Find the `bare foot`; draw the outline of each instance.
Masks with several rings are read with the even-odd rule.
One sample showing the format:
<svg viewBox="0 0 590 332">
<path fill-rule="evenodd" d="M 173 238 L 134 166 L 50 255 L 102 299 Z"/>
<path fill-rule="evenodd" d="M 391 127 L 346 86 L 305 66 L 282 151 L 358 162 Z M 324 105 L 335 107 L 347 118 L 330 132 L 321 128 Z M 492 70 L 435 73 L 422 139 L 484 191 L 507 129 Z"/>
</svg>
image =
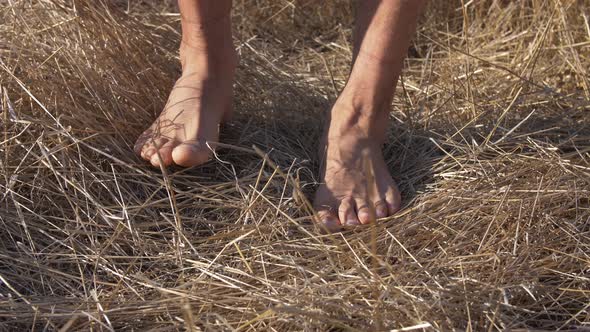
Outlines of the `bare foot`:
<svg viewBox="0 0 590 332">
<path fill-rule="evenodd" d="M 341 96 L 332 109 L 328 125 L 324 137 L 324 144 L 319 156 L 323 159 L 323 166 L 321 171 L 322 183 L 317 191 L 314 204 L 321 221 L 329 230 L 334 231 L 344 226 L 367 224 L 375 221 L 374 218 L 383 218 L 393 214 L 400 209 L 401 200 L 399 191 L 389 172 L 381 151 L 386 131 L 388 118 L 386 112 L 378 112 L 358 106 L 351 102 L 342 102 L 348 98 Z"/>
<path fill-rule="evenodd" d="M 183 41 L 180 54 L 183 67 L 183 73 L 174 86 L 170 94 L 165 108 L 151 126 L 138 138 L 134 149 L 136 153 L 156 167 L 174 164 L 187 167 L 199 165 L 208 161 L 218 139 L 220 123 L 231 116 L 232 109 L 232 89 L 236 62 L 236 58 L 231 39 L 231 33 L 228 28 L 227 34 L 217 38 L 218 44 L 210 45 L 214 41 L 192 38 L 191 43 Z"/>
</svg>

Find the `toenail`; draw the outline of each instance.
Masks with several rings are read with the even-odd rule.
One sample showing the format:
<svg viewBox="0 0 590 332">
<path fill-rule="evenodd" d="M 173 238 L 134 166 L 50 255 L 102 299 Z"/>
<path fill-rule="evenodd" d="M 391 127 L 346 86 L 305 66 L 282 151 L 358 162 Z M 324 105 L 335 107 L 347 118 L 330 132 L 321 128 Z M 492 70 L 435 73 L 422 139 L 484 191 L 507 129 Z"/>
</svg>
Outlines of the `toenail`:
<svg viewBox="0 0 590 332">
<path fill-rule="evenodd" d="M 178 146 L 179 147 L 182 149 L 182 148 L 186 148 L 193 152 L 195 152 L 197 151 L 197 147 L 193 144 L 185 143 Z"/>
<path fill-rule="evenodd" d="M 202 145 L 199 143 L 185 143 L 178 146 L 181 147 L 187 148 L 192 151 L 192 152 L 197 153 L 202 151 Z"/>
<path fill-rule="evenodd" d="M 339 225 L 338 221 L 334 218 L 325 218 L 327 219 L 323 219 L 322 221 L 324 225 L 328 230 L 333 231 L 339 228 L 340 225 Z"/>
<path fill-rule="evenodd" d="M 376 211 L 377 217 L 382 218 L 387 217 L 387 207 L 382 205 L 376 207 Z"/>
<path fill-rule="evenodd" d="M 359 222 L 356 220 L 349 220 L 345 222 L 346 225 L 351 226 L 359 225 Z"/>
<path fill-rule="evenodd" d="M 401 208 L 401 204 L 397 203 L 393 203 L 395 204 L 388 204 L 388 206 L 391 211 L 391 213 L 393 213 L 398 212 Z"/>
<path fill-rule="evenodd" d="M 328 220 L 324 220 L 324 225 L 325 223 L 326 227 L 330 228 L 330 229 L 335 227 L 337 226 L 337 222 L 335 220 L 329 219 Z"/>
<path fill-rule="evenodd" d="M 360 220 L 364 220 L 366 222 L 371 222 L 371 214 L 369 212 L 363 211 L 358 213 L 358 217 Z"/>
</svg>

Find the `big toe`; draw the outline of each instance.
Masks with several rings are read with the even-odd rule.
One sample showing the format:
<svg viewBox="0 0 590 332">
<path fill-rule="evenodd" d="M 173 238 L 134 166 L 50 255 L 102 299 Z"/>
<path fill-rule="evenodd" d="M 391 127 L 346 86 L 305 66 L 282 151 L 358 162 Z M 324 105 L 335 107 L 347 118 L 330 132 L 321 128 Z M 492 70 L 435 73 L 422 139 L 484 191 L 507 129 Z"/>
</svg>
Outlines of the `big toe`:
<svg viewBox="0 0 590 332">
<path fill-rule="evenodd" d="M 375 215 L 377 219 L 385 218 L 385 217 L 389 216 L 389 210 L 387 202 L 384 200 L 379 200 L 374 204 L 375 206 Z"/>
<path fill-rule="evenodd" d="M 187 142 L 180 144 L 173 149 L 171 154 L 173 162 L 180 166 L 186 167 L 197 166 L 203 164 L 209 160 L 210 152 L 209 148 L 199 143 L 190 143 Z"/>
<path fill-rule="evenodd" d="M 388 208 L 388 215 L 392 215 L 399 211 L 401 208 L 401 195 L 399 190 L 396 185 L 392 185 L 387 188 L 386 194 L 385 192 L 385 198 L 386 204 Z"/>
<path fill-rule="evenodd" d="M 335 213 L 330 210 L 319 210 L 318 213 L 320 224 L 324 231 L 331 232 L 336 232 L 341 229 L 341 224 L 338 217 Z"/>
</svg>

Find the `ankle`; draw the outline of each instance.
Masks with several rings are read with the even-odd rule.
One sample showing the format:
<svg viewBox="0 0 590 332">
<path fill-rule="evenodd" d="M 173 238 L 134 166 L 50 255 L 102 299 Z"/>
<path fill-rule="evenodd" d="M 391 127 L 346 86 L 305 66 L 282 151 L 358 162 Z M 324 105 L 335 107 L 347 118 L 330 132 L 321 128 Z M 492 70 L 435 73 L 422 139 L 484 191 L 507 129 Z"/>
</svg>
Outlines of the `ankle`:
<svg viewBox="0 0 590 332">
<path fill-rule="evenodd" d="M 179 54 L 183 72 L 183 74 L 190 73 L 199 72 L 203 74 L 208 74 L 215 75 L 234 72 L 238 61 L 237 54 L 231 42 L 227 45 L 208 46 L 200 48 L 187 45 L 183 42 L 180 47 Z"/>
<path fill-rule="evenodd" d="M 180 59 L 183 66 L 183 72 L 185 69 L 194 70 L 212 70 L 217 72 L 235 68 L 237 64 L 237 57 L 232 38 L 230 17 L 229 16 L 202 22 L 189 22 L 185 20 L 182 21 L 182 39 L 180 47 Z"/>
<path fill-rule="evenodd" d="M 388 105 L 384 103 L 376 103 L 374 99 L 361 95 L 353 94 L 349 94 L 344 90 L 332 108 L 329 115 L 329 126 L 327 129 L 327 139 L 351 135 L 382 141 L 386 132 L 388 119 Z"/>
</svg>

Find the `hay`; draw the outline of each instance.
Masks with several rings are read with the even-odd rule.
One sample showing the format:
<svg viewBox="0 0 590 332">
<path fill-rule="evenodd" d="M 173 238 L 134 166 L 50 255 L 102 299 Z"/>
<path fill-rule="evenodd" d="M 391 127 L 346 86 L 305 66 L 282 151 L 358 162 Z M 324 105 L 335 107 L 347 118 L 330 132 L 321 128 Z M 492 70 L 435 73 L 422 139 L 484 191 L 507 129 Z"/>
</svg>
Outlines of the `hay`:
<svg viewBox="0 0 590 332">
<path fill-rule="evenodd" d="M 365 330 L 369 329 L 444 330 L 561 330 L 590 329 L 590 75 L 590 31 L 587 1 L 504 1 L 432 2 L 421 23 L 393 104 L 390 143 L 385 147 L 386 159 L 403 192 L 405 209 L 399 214 L 372 227 L 326 236 L 315 231 L 299 191 L 311 196 L 317 179 L 316 145 L 321 116 L 345 81 L 350 55 L 351 7 L 348 1 L 235 1 L 236 44 L 241 57 L 236 102 L 239 117 L 222 131 L 227 148 L 220 150 L 215 161 L 194 169 L 153 170 L 131 154 L 134 138 L 158 115 L 179 68 L 176 58 L 178 19 L 170 2 L 95 2 L 56 0 L 22 1 L 2 0 L 0 10 L 0 96 L 2 136 L 0 140 L 0 327 L 4 330 L 276 330 Z M 265 158 L 254 152 L 253 145 L 268 154 Z"/>
</svg>

